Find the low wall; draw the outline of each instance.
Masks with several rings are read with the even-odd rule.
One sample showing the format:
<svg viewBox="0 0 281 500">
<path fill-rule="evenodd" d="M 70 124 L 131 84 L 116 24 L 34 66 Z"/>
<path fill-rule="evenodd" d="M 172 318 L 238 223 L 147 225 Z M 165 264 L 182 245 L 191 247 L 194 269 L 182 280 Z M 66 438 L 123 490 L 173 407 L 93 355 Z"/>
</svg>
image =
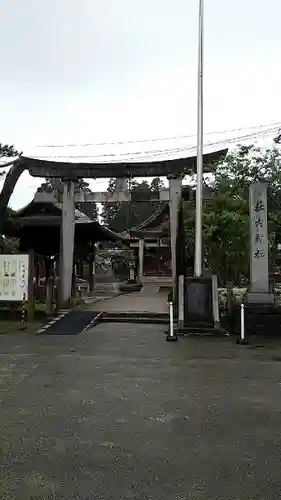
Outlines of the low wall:
<svg viewBox="0 0 281 500">
<path fill-rule="evenodd" d="M 240 288 L 237 287 L 233 288 L 233 299 L 235 304 L 241 304 L 244 300 L 246 296 L 247 292 L 247 288 Z M 219 288 L 218 291 L 219 301 L 219 307 L 225 309 L 227 305 L 227 288 Z"/>
</svg>

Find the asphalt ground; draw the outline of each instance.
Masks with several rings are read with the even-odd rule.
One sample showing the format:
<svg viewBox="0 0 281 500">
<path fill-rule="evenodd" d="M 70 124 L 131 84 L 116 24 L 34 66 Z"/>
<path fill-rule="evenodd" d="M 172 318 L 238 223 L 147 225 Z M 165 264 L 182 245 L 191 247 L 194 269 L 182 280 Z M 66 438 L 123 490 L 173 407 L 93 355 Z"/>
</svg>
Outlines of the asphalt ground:
<svg viewBox="0 0 281 500">
<path fill-rule="evenodd" d="M 0 464 L 0 499 L 5 500 L 48 499 L 83 500 L 90 499 L 217 500 L 276 499 L 281 496 L 280 460 L 281 456 L 281 342 L 259 342 L 260 346 L 239 346 L 230 338 L 185 338 L 176 343 L 166 343 L 162 326 L 152 325 L 100 324 L 88 332 L 78 335 L 32 335 L 23 332 L 0 336 Z"/>
</svg>

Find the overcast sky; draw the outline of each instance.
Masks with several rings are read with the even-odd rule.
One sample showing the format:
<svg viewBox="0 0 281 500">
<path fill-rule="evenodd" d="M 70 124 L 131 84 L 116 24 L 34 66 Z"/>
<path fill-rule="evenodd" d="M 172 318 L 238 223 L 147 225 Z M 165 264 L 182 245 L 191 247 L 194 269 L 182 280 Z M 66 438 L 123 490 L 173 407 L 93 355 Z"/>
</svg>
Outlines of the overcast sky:
<svg viewBox="0 0 281 500">
<path fill-rule="evenodd" d="M 196 133 L 197 29 L 198 0 L 0 0 L 0 53 L 1 67 L 0 90 L 1 109 L 0 118 L 0 141 L 12 143 L 24 152 L 39 144 L 55 144 L 126 140 Z M 280 105 L 281 72 L 280 57 L 281 35 L 280 29 L 281 5 L 280 0 L 205 0 L 205 131 L 222 130 L 281 121 Z M 13 198 L 13 206 L 18 207 L 30 199 L 37 181 L 26 176 L 21 179 Z"/>
</svg>

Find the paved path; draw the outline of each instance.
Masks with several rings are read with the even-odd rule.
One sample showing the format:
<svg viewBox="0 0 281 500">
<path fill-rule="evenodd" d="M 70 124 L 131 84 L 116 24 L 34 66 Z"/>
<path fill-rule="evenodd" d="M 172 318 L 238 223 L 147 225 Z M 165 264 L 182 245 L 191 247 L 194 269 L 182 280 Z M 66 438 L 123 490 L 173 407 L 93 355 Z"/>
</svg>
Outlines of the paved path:
<svg viewBox="0 0 281 500">
<path fill-rule="evenodd" d="M 0 397 L 1 403 L 0 500 L 55 499 L 148 500 L 249 500 L 275 500 L 280 497 L 281 485 L 280 470 L 281 446 L 281 360 L 280 347 L 253 349 L 236 346 L 231 339 L 184 339 L 176 344 L 166 343 L 161 327 L 149 325 L 101 325 L 85 334 L 75 337 L 64 337 L 16 335 L 0 336 Z"/>
<path fill-rule="evenodd" d="M 161 292 L 158 287 L 152 284 L 148 285 L 144 286 L 141 292 L 122 295 L 105 300 L 105 301 L 88 304 L 88 306 L 92 311 L 113 312 L 127 312 L 162 313 L 168 313 L 167 298 L 167 292 Z"/>
</svg>

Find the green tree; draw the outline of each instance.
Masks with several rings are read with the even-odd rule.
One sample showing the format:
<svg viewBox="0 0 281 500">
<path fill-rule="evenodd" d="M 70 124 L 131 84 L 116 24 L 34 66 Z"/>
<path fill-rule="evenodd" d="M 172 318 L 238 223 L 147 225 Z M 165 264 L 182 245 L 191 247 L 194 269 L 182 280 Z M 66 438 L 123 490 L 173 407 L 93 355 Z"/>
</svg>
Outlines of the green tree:
<svg viewBox="0 0 281 500">
<path fill-rule="evenodd" d="M 242 282 L 243 278 L 247 277 L 249 272 L 249 224 L 248 205 L 242 201 L 223 196 L 219 196 L 215 199 L 206 203 L 203 222 L 204 240 L 204 257 L 207 269 L 218 275 L 220 283 L 225 285 L 229 280 L 237 284 Z"/>
<path fill-rule="evenodd" d="M 232 197 L 242 199 L 248 201 L 249 185 L 254 182 L 267 182 L 269 186 L 269 199 L 274 195 L 280 196 L 281 184 L 281 158 L 279 150 L 275 148 L 265 150 L 254 146 L 240 146 L 234 151 L 228 154 L 226 158 L 217 167 L 213 178 L 210 183 L 216 194 L 225 194 Z"/>
<path fill-rule="evenodd" d="M 126 227 L 126 222 L 122 221 L 120 224 L 120 212 L 122 209 L 122 203 L 104 203 L 102 210 L 102 217 L 105 224 L 108 228 L 114 231 L 117 227 L 117 232 L 118 232 L 122 232 L 123 228 L 119 231 L 120 227 Z M 116 179 L 112 177 L 109 181 L 107 192 L 108 192 L 109 196 L 113 194 L 116 189 Z"/>
<path fill-rule="evenodd" d="M 281 159 L 279 151 L 275 148 L 264 150 L 251 146 L 241 146 L 236 150 L 230 153 L 223 162 L 218 165 L 213 176 L 209 181 L 209 185 L 213 188 L 215 197 L 210 201 L 204 202 L 203 233 L 204 263 L 206 271 L 217 273 L 221 284 L 225 285 L 229 280 L 237 284 L 249 277 L 249 213 L 248 209 L 249 185 L 254 182 L 263 181 L 268 182 L 268 211 L 270 251 L 270 260 L 271 268 L 274 269 L 276 261 L 276 251 L 277 243 L 281 242 Z M 194 205 L 186 203 L 184 212 L 185 239 L 186 254 L 188 258 L 194 258 L 194 230 L 195 220 Z"/>
<path fill-rule="evenodd" d="M 272 271 L 275 270 L 277 249 L 277 244 L 281 242 L 281 159 L 280 150 L 276 147 L 269 149 L 261 149 L 254 146 L 241 146 L 233 153 L 228 155 L 225 162 L 219 165 L 214 180 L 214 188 L 217 193 L 225 193 L 232 198 L 244 201 L 248 204 L 249 192 L 249 185 L 254 182 L 258 182 L 262 181 L 268 183 L 268 219 L 269 251 L 270 267 Z"/>
<path fill-rule="evenodd" d="M 154 178 L 150 184 L 146 181 L 137 182 L 137 181 L 131 179 L 129 188 L 132 200 L 131 202 L 117 203 L 106 203 L 103 207 L 103 219 L 105 224 L 112 230 L 119 233 L 136 226 L 142 223 L 157 211 L 157 209 L 161 206 L 161 202 L 149 202 L 152 193 L 159 191 L 164 187 L 163 181 L 158 178 Z M 108 192 L 113 193 L 116 188 L 116 179 L 110 179 L 108 188 Z M 145 198 L 147 198 L 147 202 L 137 200 Z"/>
<path fill-rule="evenodd" d="M 0 143 L 0 159 L 7 158 L 11 158 L 15 159 L 10 162 L 5 163 L 1 168 L 4 168 L 9 166 L 11 167 L 7 175 L 5 169 L 0 174 L 0 178 L 3 178 L 6 174 L 6 176 L 0 195 L 0 235 L 2 235 L 7 214 L 7 206 L 16 184 L 20 176 L 24 172 L 24 167 L 17 160 L 21 153 L 18 152 L 13 145 L 9 145 Z"/>
<path fill-rule="evenodd" d="M 15 148 L 13 145 L 11 145 L 0 143 L 0 160 L 4 158 L 15 158 L 20 156 L 20 154 Z M 6 172 L 4 169 L 2 172 L 0 172 L 0 179 L 2 179 L 4 175 L 5 177 Z M 10 166 L 10 164 L 8 161 L 5 165 L 4 163 L 4 167 L 5 169 L 5 166 Z M 1 169 L 1 164 L 0 167 Z"/>
<path fill-rule="evenodd" d="M 18 217 L 17 212 L 8 207 L 5 216 L 3 231 L 3 235 L 7 236 L 8 237 L 16 237 L 20 228 L 20 222 Z"/>
<path fill-rule="evenodd" d="M 19 238 L 15 237 L 12 237 L 6 236 L 2 238 L 2 252 L 7 254 L 14 253 L 19 251 L 20 243 L 20 242 Z"/>
<path fill-rule="evenodd" d="M 9 145 L 0 143 L 0 160 L 4 158 L 14 158 L 20 156 L 20 154 L 15 148 L 13 145 Z M 0 171 L 0 179 L 1 179 L 6 175 L 6 171 L 4 169 L 1 173 Z M 9 166 L 10 165 L 8 161 L 6 164 L 6 166 Z M 1 169 L 1 164 L 0 167 Z M 4 166 L 5 167 L 5 163 Z"/>
<path fill-rule="evenodd" d="M 17 213 L 8 207 L 5 212 L 4 216 L 2 232 L 0 240 L 0 247 L 2 252 L 11 253 L 19 250 L 19 243 L 18 234 L 20 227 L 20 223 L 18 218 Z"/>
<path fill-rule="evenodd" d="M 0 143 L 0 156 L 3 157 L 9 158 L 12 157 L 17 157 L 22 153 L 20 153 L 16 150 L 14 145 L 11 145 Z"/>
<path fill-rule="evenodd" d="M 61 179 L 59 178 L 47 178 L 44 183 L 41 184 L 37 190 L 37 192 L 42 192 L 51 193 L 53 192 L 58 193 L 57 194 L 60 199 L 63 191 L 63 183 Z M 83 179 L 78 179 L 78 180 L 75 184 L 75 191 L 78 192 L 91 192 L 91 190 L 88 182 L 87 182 Z"/>
<path fill-rule="evenodd" d="M 63 186 L 63 181 L 59 178 L 47 178 L 45 182 L 40 185 L 36 192 L 43 193 L 41 192 L 50 193 L 56 193 L 57 198 L 60 202 L 62 198 Z M 95 203 L 77 203 L 76 205 L 79 210 L 84 213 L 89 217 L 94 220 L 98 219 L 98 212 L 97 207 Z M 79 179 L 75 185 L 75 193 L 83 192 L 90 193 L 92 192 L 90 188 L 89 183 L 83 179 Z"/>
<path fill-rule="evenodd" d="M 160 190 L 165 188 L 165 186 L 163 180 L 158 177 L 156 177 L 151 181 L 150 188 L 152 192 L 159 192 Z"/>
</svg>

